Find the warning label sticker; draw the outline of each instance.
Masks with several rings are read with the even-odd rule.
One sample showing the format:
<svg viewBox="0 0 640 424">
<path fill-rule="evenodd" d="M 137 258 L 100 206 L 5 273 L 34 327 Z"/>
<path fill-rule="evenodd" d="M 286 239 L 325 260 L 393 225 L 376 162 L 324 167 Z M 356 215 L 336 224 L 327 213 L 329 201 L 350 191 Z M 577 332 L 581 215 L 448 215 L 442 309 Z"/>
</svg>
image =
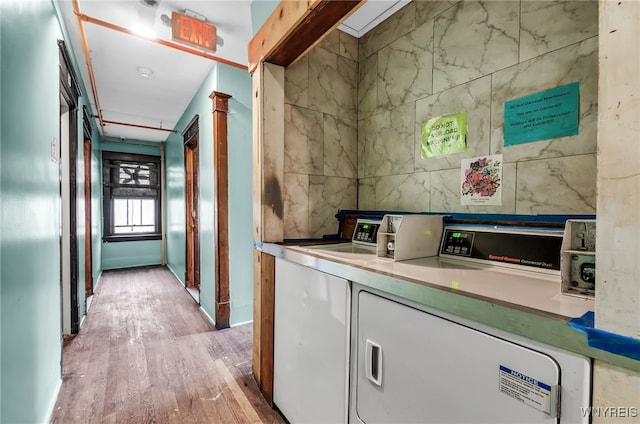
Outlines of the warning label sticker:
<svg viewBox="0 0 640 424">
<path fill-rule="evenodd" d="M 556 415 L 551 412 L 555 410 L 555 396 L 556 388 L 548 385 L 516 371 L 500 365 L 499 374 L 499 385 L 500 391 L 526 404 L 550 415 Z"/>
</svg>

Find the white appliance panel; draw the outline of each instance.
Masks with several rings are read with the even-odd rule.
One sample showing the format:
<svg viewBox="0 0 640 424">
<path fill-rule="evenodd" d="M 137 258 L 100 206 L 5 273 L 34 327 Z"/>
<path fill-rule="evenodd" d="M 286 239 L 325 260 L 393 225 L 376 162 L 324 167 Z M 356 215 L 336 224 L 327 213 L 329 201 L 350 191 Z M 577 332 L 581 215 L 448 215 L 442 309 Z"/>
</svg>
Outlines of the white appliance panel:
<svg viewBox="0 0 640 424">
<path fill-rule="evenodd" d="M 345 423 L 347 418 L 348 367 L 350 328 L 350 288 L 349 281 L 315 270 L 276 257 L 276 274 L 274 328 L 274 402 L 290 423 Z"/>
<path fill-rule="evenodd" d="M 367 292 L 358 292 L 357 376 L 351 384 L 355 384 L 355 416 L 364 423 L 557 423 L 554 412 L 550 415 L 500 391 L 500 365 L 553 387 L 560 384 L 560 369 L 555 360 L 547 355 Z M 382 361 L 371 369 L 372 355 Z"/>
</svg>

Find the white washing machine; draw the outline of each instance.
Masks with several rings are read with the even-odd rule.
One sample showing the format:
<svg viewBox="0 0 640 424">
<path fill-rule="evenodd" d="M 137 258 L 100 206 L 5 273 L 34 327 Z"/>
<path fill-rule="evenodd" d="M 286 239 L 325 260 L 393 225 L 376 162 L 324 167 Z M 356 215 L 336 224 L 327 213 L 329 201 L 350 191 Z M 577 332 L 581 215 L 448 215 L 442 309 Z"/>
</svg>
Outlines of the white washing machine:
<svg viewBox="0 0 640 424">
<path fill-rule="evenodd" d="M 589 418 L 583 412 L 590 404 L 591 362 L 588 358 L 420 306 L 353 284 L 352 305 L 351 373 L 349 422 L 354 423 L 574 423 L 589 423 Z"/>
<path fill-rule="evenodd" d="M 347 421 L 348 366 L 348 350 L 350 335 L 350 286 L 349 281 L 276 257 L 276 276 L 274 322 L 274 361 L 273 402 L 290 423 L 305 423 L 340 424 Z"/>
</svg>

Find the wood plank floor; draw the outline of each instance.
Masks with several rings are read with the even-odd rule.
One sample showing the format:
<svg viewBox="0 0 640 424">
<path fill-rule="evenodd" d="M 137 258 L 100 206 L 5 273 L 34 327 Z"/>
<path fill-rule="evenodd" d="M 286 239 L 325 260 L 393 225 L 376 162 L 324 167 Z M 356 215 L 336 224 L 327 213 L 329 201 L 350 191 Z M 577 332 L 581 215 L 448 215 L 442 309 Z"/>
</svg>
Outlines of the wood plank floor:
<svg viewBox="0 0 640 424">
<path fill-rule="evenodd" d="M 165 267 L 151 267 L 136 269 L 104 272 L 79 335 L 65 342 L 63 352 L 63 384 L 51 419 L 53 423 L 283 423 L 282 418 L 265 403 L 251 374 L 252 330 L 251 324 L 218 331 L 214 328 L 185 289 Z"/>
</svg>

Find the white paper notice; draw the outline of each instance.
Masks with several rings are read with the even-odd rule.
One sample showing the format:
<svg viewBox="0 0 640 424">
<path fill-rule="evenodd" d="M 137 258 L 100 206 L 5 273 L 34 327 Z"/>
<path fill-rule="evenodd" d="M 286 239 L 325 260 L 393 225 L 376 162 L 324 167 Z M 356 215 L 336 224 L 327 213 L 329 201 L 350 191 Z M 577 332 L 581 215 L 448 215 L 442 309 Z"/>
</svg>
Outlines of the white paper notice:
<svg viewBox="0 0 640 424">
<path fill-rule="evenodd" d="M 500 365 L 499 387 L 500 391 L 534 408 L 551 415 L 555 416 L 556 401 L 555 399 L 557 386 L 551 386 L 536 380 L 523 374 Z"/>
<path fill-rule="evenodd" d="M 461 205 L 502 205 L 502 169 L 503 159 L 502 155 L 491 155 L 468 159 L 461 160 Z"/>
</svg>

